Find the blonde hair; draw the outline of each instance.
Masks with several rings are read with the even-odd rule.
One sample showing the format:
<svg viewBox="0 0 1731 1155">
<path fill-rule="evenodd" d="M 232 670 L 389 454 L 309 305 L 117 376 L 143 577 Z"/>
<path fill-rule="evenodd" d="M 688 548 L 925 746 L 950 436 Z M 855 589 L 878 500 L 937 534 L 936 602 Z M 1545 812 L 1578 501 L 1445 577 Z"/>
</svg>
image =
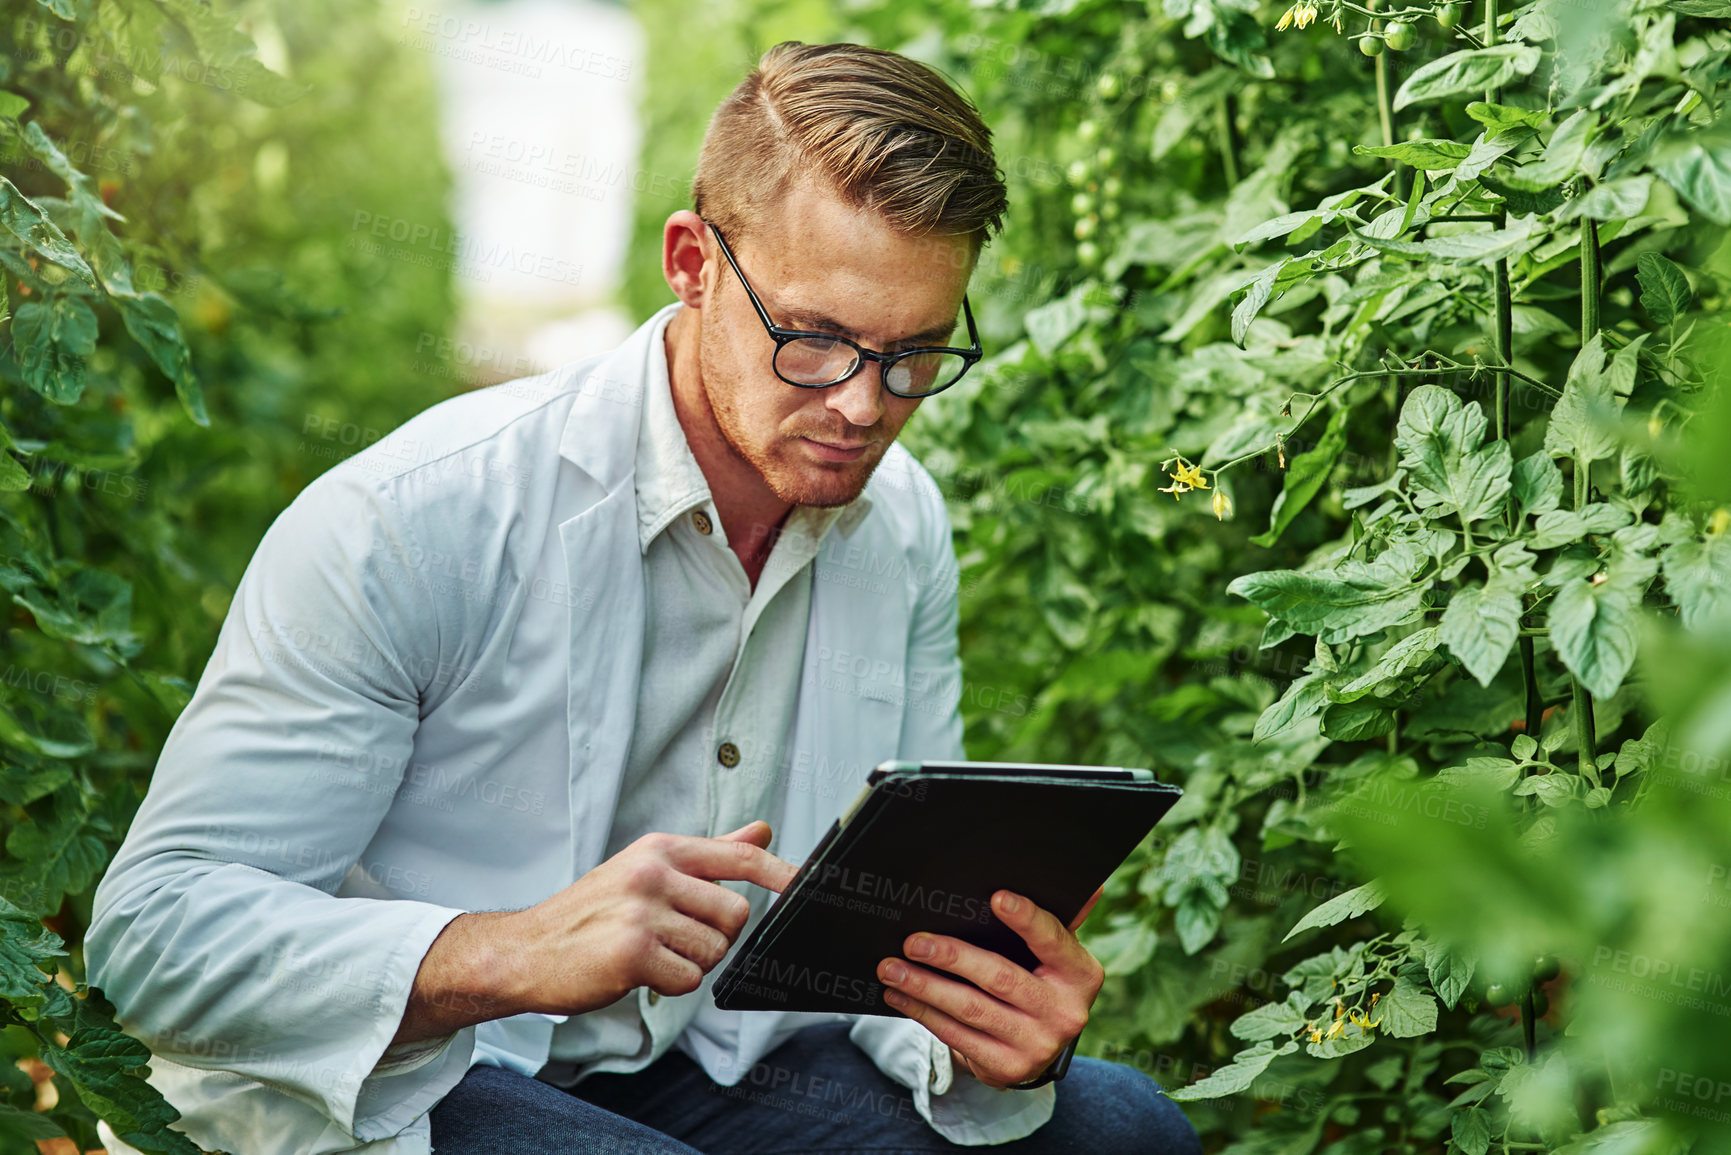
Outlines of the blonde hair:
<svg viewBox="0 0 1731 1155">
<path fill-rule="evenodd" d="M 748 234 L 800 179 L 814 179 L 853 206 L 875 212 L 899 233 L 971 237 L 975 251 L 1001 224 L 1008 196 L 991 148 L 990 133 L 972 104 L 933 69 L 897 54 L 854 44 L 808 45 L 791 40 L 772 47 L 716 111 L 705 134 L 693 187 L 695 211 L 732 238 Z"/>
</svg>

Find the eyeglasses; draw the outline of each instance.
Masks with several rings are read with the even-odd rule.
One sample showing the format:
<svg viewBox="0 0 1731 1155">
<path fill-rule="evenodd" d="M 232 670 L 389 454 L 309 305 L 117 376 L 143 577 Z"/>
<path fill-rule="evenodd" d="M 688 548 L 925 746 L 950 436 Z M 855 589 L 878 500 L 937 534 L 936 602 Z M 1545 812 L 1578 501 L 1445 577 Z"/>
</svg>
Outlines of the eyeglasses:
<svg viewBox="0 0 1731 1155">
<path fill-rule="evenodd" d="M 824 388 L 842 383 L 857 373 L 868 360 L 880 364 L 883 384 L 894 395 L 906 398 L 926 398 L 955 384 L 984 354 L 965 293 L 962 304 L 972 348 L 920 347 L 889 353 L 876 352 L 838 335 L 824 332 L 786 329 L 776 325 L 750 285 L 722 234 L 712 223 L 705 221 L 716 238 L 720 249 L 735 272 L 769 335 L 777 343 L 771 364 L 780 380 L 802 388 Z"/>
</svg>

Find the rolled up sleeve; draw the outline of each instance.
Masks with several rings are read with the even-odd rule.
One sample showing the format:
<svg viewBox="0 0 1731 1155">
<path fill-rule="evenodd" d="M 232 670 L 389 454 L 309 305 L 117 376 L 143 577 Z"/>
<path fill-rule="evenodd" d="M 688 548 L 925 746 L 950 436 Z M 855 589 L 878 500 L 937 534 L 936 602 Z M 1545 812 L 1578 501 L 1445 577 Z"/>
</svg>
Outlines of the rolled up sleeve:
<svg viewBox="0 0 1731 1155">
<path fill-rule="evenodd" d="M 422 958 L 438 934 L 461 910 L 422 901 L 336 896 L 353 868 L 381 878 L 391 864 L 361 861 L 409 764 L 425 687 L 418 676 L 439 640 L 438 607 L 416 590 L 391 581 L 374 559 L 416 546 L 385 481 L 338 468 L 315 480 L 273 524 L 248 565 L 197 690 L 172 729 L 134 823 L 96 892 L 86 946 L 90 977 L 116 1005 L 121 1023 L 173 1064 L 235 1072 L 311 1105 L 360 1141 L 390 1137 L 435 1104 L 462 1076 L 473 1048 L 473 1028 L 418 1047 L 390 1048 Z"/>
</svg>

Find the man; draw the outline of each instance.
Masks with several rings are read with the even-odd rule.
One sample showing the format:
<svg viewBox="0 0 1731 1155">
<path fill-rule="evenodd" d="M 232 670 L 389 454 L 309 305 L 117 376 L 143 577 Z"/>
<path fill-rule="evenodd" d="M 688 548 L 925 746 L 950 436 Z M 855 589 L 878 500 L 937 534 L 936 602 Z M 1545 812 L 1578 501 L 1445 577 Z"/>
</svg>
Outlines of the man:
<svg viewBox="0 0 1731 1155">
<path fill-rule="evenodd" d="M 675 212 L 664 227 L 663 270 L 678 299 L 610 355 L 438 404 L 311 485 L 272 526 L 247 569 L 199 688 L 171 734 L 137 820 L 98 891 L 87 945 L 92 977 L 158 1055 L 151 1074 L 201 1145 L 243 1153 L 750 1152 L 934 1151 L 999 1142 L 1021 1152 L 1195 1150 L 1194 1132 L 1142 1074 L 1078 1059 L 1060 1088 L 1039 1078 L 1084 1024 L 1103 972 L 1057 917 L 1003 891 L 992 909 L 1043 961 L 1033 973 L 957 940 L 915 934 L 877 969 L 902 1017 L 721 1012 L 708 997 L 716 967 L 881 759 L 961 758 L 955 564 L 941 496 L 895 438 L 923 397 L 950 385 L 980 354 L 962 291 L 1005 197 L 978 114 L 934 73 L 902 57 L 849 45 L 774 48 L 717 113 L 702 149 L 693 212 Z"/>
</svg>

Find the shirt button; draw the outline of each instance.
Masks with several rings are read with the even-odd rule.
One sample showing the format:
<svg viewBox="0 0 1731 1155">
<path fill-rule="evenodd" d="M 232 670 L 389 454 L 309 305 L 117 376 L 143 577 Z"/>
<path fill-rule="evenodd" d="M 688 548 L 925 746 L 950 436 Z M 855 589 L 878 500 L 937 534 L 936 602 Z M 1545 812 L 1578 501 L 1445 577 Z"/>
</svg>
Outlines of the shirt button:
<svg viewBox="0 0 1731 1155">
<path fill-rule="evenodd" d="M 724 767 L 731 768 L 737 766 L 740 760 L 740 752 L 737 746 L 730 742 L 724 742 L 719 748 L 717 754 L 718 760 Z"/>
<path fill-rule="evenodd" d="M 693 512 L 692 519 L 694 526 L 700 534 L 707 536 L 711 534 L 713 529 L 713 524 L 709 516 L 702 510 Z"/>
</svg>

